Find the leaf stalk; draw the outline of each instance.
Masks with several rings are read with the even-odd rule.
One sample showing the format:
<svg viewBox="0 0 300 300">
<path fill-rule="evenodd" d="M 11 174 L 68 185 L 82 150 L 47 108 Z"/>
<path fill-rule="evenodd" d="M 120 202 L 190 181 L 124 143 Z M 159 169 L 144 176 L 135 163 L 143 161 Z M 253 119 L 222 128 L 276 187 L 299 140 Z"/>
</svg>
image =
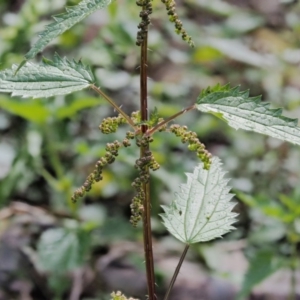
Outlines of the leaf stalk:
<svg viewBox="0 0 300 300">
<path fill-rule="evenodd" d="M 119 106 L 108 96 L 100 89 L 94 85 L 91 85 L 91 88 L 99 94 L 113 106 L 116 110 L 117 111 L 124 117 L 129 125 L 136 131 L 137 129 L 133 121 L 132 120 Z"/>
<path fill-rule="evenodd" d="M 191 110 L 196 108 L 195 104 L 182 110 L 175 114 L 163 121 L 159 123 L 155 126 L 146 132 L 145 136 L 151 136 L 153 134 L 166 124 L 173 120 L 179 116 Z"/>
<path fill-rule="evenodd" d="M 181 256 L 177 266 L 175 270 L 169 286 L 166 294 L 164 298 L 164 300 L 168 300 L 169 298 L 169 296 L 176 280 L 179 273 L 181 267 L 186 255 L 190 245 L 188 244 L 186 244 L 185 248 Z"/>
</svg>

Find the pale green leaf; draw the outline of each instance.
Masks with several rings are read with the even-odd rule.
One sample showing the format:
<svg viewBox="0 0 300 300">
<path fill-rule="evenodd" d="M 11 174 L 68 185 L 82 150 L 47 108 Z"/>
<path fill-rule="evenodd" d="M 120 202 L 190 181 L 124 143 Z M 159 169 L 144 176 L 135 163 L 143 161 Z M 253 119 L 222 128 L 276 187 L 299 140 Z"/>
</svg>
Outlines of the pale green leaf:
<svg viewBox="0 0 300 300">
<path fill-rule="evenodd" d="M 264 249 L 257 252 L 254 256 L 249 262 L 249 268 L 246 273 L 244 279 L 243 283 L 242 288 L 237 297 L 237 300 L 241 300 L 246 298 L 250 294 L 252 289 L 258 284 L 268 277 L 274 273 L 283 266 L 283 261 L 278 259 L 275 255 L 273 251 Z"/>
<path fill-rule="evenodd" d="M 66 8 L 66 13 L 59 14 L 53 17 L 55 21 L 51 24 L 47 25 L 45 30 L 39 34 L 39 39 L 25 56 L 26 60 L 32 59 L 39 52 L 43 50 L 48 43 L 72 27 L 97 10 L 104 8 L 110 4 L 111 0 L 82 0 L 78 5 Z"/>
<path fill-rule="evenodd" d="M 64 106 L 58 108 L 55 112 L 55 116 L 59 119 L 70 118 L 72 117 L 80 111 L 84 109 L 94 107 L 99 105 L 100 104 L 104 103 L 104 101 L 101 97 L 100 99 L 95 97 L 83 97 L 85 98 L 81 98 L 75 99 L 71 102 Z"/>
<path fill-rule="evenodd" d="M 165 213 L 161 215 L 164 224 L 171 234 L 184 243 L 190 244 L 202 241 L 208 241 L 221 236 L 234 228 L 232 225 L 235 221 L 236 214 L 231 211 L 235 204 L 230 201 L 233 195 L 229 193 L 230 188 L 227 184 L 228 180 L 223 178 L 225 173 L 222 171 L 220 159 L 214 156 L 210 169 L 208 170 L 203 169 L 203 163 L 201 163 L 195 168 L 193 173 L 187 173 L 187 183 L 180 186 L 180 191 L 175 194 L 175 198 L 170 206 L 163 206 Z"/>
<path fill-rule="evenodd" d="M 32 98 L 45 97 L 67 94 L 72 92 L 81 90 L 90 86 L 94 82 L 94 78 L 90 68 L 82 64 L 81 62 L 70 61 L 65 58 L 60 58 L 56 53 L 53 61 L 45 59 L 44 58 L 42 64 L 36 64 L 28 62 L 16 73 L 18 66 L 13 64 L 12 69 L 7 69 L 0 72 L 0 92 L 12 93 L 12 96 L 22 96 L 23 98 L 32 97 Z"/>
<path fill-rule="evenodd" d="M 243 92 L 239 91 L 239 87 L 231 88 L 227 85 L 223 86 L 216 85 L 218 86 L 204 90 L 197 99 L 196 107 L 201 111 L 211 113 L 226 121 L 230 126 L 236 129 L 242 129 L 252 131 L 273 137 L 296 144 L 300 145 L 300 127 L 297 126 L 299 120 L 288 118 L 282 115 L 282 109 L 269 109 L 269 103 L 262 103 L 260 97 L 249 97 L 249 92 L 245 91 Z"/>
<path fill-rule="evenodd" d="M 38 244 L 38 252 L 39 262 L 42 269 L 46 271 L 58 271 L 63 272 L 70 271 L 79 267 L 83 265 L 87 256 L 90 244 L 90 234 L 87 232 L 79 229 L 55 228 L 53 229 L 49 229 L 44 232 L 41 237 Z"/>
<path fill-rule="evenodd" d="M 51 116 L 51 111 L 48 109 L 41 103 L 37 100 L 36 99 L 31 101 L 25 102 L 18 101 L 18 100 L 7 97 L 0 97 L 0 108 L 23 118 L 32 122 L 41 123 L 45 123 L 49 116 Z"/>
</svg>

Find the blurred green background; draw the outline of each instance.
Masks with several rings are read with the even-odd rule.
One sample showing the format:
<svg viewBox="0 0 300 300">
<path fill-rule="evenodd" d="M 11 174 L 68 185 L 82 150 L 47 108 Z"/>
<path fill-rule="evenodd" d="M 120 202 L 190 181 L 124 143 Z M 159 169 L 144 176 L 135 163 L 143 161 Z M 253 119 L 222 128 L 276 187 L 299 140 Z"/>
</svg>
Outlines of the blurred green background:
<svg viewBox="0 0 300 300">
<path fill-rule="evenodd" d="M 74 205 L 70 200 L 73 191 L 82 184 L 96 162 L 105 152 L 105 144 L 124 137 L 129 128 L 123 125 L 116 134 L 104 135 L 97 128 L 104 117 L 117 115 L 113 109 L 90 89 L 69 95 L 43 99 L 21 99 L 4 94 L 0 96 L 0 299 L 56 299 L 84 300 L 110 299 L 109 294 L 114 290 L 121 290 L 127 294 L 145 299 L 146 290 L 141 228 L 133 229 L 129 223 L 131 199 L 134 195 L 130 184 L 138 174 L 133 166 L 139 152 L 135 146 L 121 150 L 117 161 L 104 171 L 104 180 L 94 186 L 83 200 Z M 178 118 L 177 122 L 195 131 L 211 153 L 221 158 L 236 196 L 236 211 L 240 214 L 234 231 L 221 240 L 194 246 L 189 253 L 171 297 L 172 300 L 209 299 L 300 299 L 299 255 L 300 251 L 300 151 L 299 147 L 271 138 L 248 132 L 234 130 L 213 116 L 192 112 Z M 298 1 L 280 0 L 227 0 L 190 0 L 177 2 L 178 13 L 188 32 L 194 39 L 196 47 L 192 50 L 174 32 L 173 25 L 168 22 L 164 6 L 160 1 L 155 0 L 149 36 L 149 103 L 151 111 L 157 108 L 161 117 L 167 117 L 194 103 L 201 89 L 217 84 L 241 85 L 242 90 L 249 89 L 252 96 L 261 94 L 263 101 L 271 102 L 274 107 L 283 107 L 285 115 L 297 119 L 300 114 L 300 5 Z M 98 11 L 51 43 L 41 55 L 51 59 L 55 52 L 70 59 L 79 59 L 91 66 L 101 88 L 129 113 L 139 108 L 139 48 L 135 46 L 139 10 L 133 1 L 115 1 L 106 9 Z M 151 182 L 154 247 L 159 298 L 163 293 L 184 246 L 167 234 L 160 221 L 161 204 L 170 203 L 179 183 L 185 181 L 184 172 L 191 172 L 197 160 L 178 139 L 167 133 L 158 133 L 151 148 L 162 168 L 154 173 Z M 80 1 L 50 0 L 0 0 L 0 56 L 1 70 L 21 62 L 40 31 L 51 21 L 51 15 L 63 12 L 65 5 L 75 5 Z"/>
</svg>

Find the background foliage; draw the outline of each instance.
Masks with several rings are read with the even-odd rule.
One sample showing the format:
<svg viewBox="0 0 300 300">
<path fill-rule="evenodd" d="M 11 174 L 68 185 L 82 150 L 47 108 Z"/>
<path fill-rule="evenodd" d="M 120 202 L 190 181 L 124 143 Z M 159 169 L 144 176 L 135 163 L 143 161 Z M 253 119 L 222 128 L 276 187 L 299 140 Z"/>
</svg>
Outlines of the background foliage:
<svg viewBox="0 0 300 300">
<path fill-rule="evenodd" d="M 19 99 L 0 94 L 0 242 L 0 299 L 109 299 L 110 291 L 119 289 L 129 295 L 143 298 L 145 293 L 142 252 L 142 234 L 140 229 L 132 229 L 129 223 L 129 204 L 133 194 L 130 182 L 137 176 L 133 165 L 138 153 L 137 148 L 122 149 L 116 163 L 104 172 L 104 180 L 95 186 L 82 202 L 73 205 L 70 200 L 71 193 L 81 185 L 97 160 L 104 152 L 105 144 L 123 136 L 127 130 L 125 125 L 113 136 L 105 136 L 97 129 L 103 117 L 117 114 L 90 89 L 70 95 L 44 99 Z M 299 147 L 253 133 L 233 130 L 212 116 L 191 112 L 179 118 L 178 123 L 188 125 L 213 154 L 221 157 L 237 195 L 237 210 L 240 214 L 237 230 L 220 241 L 195 246 L 183 268 L 171 299 L 226 299 L 233 299 L 239 293 L 240 298 L 267 296 L 273 299 L 285 299 L 296 290 L 300 293 L 299 281 L 300 191 L 298 185 L 300 174 L 300 152 Z M 163 4 L 155 0 L 150 36 L 149 99 L 151 110 L 157 108 L 162 117 L 166 117 L 193 103 L 200 91 L 210 85 L 231 83 L 232 86 L 241 85 L 241 91 L 250 88 L 251 97 L 262 94 L 262 99 L 284 109 L 287 116 L 299 118 L 300 91 L 299 64 L 300 5 L 295 1 L 224 1 L 190 0 L 178 3 L 178 12 L 197 47 L 191 49 L 174 34 L 172 24 L 167 22 Z M 93 66 L 93 71 L 102 88 L 127 112 L 138 109 L 138 68 L 139 49 L 134 46 L 138 20 L 138 7 L 125 1 L 116 1 L 105 10 L 100 10 L 52 42 L 42 54 L 51 60 L 54 52 Z M 184 173 L 192 170 L 195 159 L 174 136 L 162 133 L 155 136 L 153 152 L 162 168 L 153 174 L 151 186 L 153 197 L 153 221 L 159 293 L 163 289 L 176 263 L 182 246 L 168 236 L 159 219 L 160 205 L 170 203 L 179 183 L 185 180 Z M 49 23 L 51 15 L 61 12 L 64 6 L 76 4 L 80 1 L 43 0 L 9 1 L 1 0 L 0 5 L 0 53 L 1 69 L 10 68 L 13 63 L 20 63 L 41 30 Z"/>
</svg>

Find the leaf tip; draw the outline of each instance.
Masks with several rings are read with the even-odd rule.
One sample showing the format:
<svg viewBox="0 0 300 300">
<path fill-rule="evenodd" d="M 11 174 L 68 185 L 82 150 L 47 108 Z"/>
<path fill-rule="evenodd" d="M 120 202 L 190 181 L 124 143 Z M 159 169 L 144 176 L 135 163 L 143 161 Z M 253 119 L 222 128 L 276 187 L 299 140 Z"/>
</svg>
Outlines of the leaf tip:
<svg viewBox="0 0 300 300">
<path fill-rule="evenodd" d="M 23 60 L 17 68 L 15 72 L 14 71 L 14 76 L 16 76 L 20 69 L 26 64 L 27 60 L 25 60 L 27 59 Z"/>
</svg>

